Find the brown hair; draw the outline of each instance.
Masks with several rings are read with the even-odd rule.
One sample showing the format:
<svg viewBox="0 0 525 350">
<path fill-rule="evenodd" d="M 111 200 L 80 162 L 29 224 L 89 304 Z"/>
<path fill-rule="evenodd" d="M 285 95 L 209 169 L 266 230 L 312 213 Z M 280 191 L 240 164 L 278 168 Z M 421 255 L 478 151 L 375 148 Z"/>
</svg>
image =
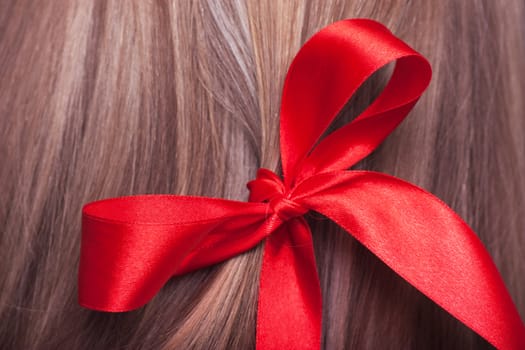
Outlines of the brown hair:
<svg viewBox="0 0 525 350">
<path fill-rule="evenodd" d="M 444 0 L 438 2 L 380 1 L 162 1 L 51 1 L 7 0 L 0 5 L 0 257 L 0 347 L 15 349 L 242 349 L 254 347 L 256 306 L 261 246 L 216 266 L 172 279 L 148 305 L 134 312 L 111 314 L 82 309 L 76 302 L 81 208 L 84 203 L 100 198 L 139 193 L 193 194 L 247 200 L 246 184 L 260 167 L 279 169 L 278 128 L 280 93 L 287 68 L 301 44 L 318 29 L 336 20 L 353 16 L 378 19 L 432 62 L 434 74 L 431 86 L 406 121 L 375 152 L 356 167 L 378 170 L 399 176 L 432 191 L 455 209 L 475 230 L 490 251 L 522 315 L 525 311 L 525 265 L 525 217 L 519 210 L 525 207 L 524 81 L 525 73 L 524 6 L 522 1 Z M 482 349 L 491 346 L 405 282 L 335 224 L 312 213 L 310 218 L 323 294 L 323 348 Z M 373 77 L 344 110 L 337 123 L 346 122 L 375 97 L 387 78 L 387 70 Z"/>
</svg>

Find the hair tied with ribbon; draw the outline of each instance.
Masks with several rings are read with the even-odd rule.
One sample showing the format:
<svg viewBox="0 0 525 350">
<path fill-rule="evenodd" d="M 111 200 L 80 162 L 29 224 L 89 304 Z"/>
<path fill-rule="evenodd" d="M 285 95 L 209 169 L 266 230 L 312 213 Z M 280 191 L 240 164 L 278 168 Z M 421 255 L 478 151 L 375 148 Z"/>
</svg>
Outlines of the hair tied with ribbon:
<svg viewBox="0 0 525 350">
<path fill-rule="evenodd" d="M 395 177 L 376 172 L 347 170 L 353 165 L 371 153 L 407 115 L 428 85 L 431 77 L 431 69 L 428 61 L 376 21 L 362 19 L 351 19 L 333 23 L 314 35 L 300 50 L 290 66 L 283 89 L 280 119 L 280 147 L 284 180 L 270 170 L 260 169 L 255 180 L 248 183 L 250 197 L 248 202 L 193 196 L 159 195 L 137 195 L 101 200 L 86 204 L 83 209 L 81 253 L 79 273 L 79 304 L 92 309 L 115 312 L 131 310 L 146 304 L 170 278 L 221 262 L 249 250 L 264 240 L 264 252 L 260 278 L 257 319 L 256 344 L 258 349 L 320 349 L 322 303 L 310 229 L 303 216 L 308 210 L 316 211 L 337 223 L 404 279 L 437 304 L 499 349 L 525 349 L 525 327 L 495 265 L 480 240 L 461 218 L 436 197 L 422 189 Z M 394 60 L 396 64 L 390 80 L 378 98 L 354 120 L 319 141 L 324 132 L 356 90 L 377 70 Z"/>
</svg>

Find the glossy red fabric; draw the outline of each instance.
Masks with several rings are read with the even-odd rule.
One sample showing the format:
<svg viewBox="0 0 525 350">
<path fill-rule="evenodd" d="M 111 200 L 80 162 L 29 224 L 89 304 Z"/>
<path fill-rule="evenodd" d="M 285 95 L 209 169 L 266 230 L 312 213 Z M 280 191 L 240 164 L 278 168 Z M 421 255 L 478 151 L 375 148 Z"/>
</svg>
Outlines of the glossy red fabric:
<svg viewBox="0 0 525 350">
<path fill-rule="evenodd" d="M 427 61 L 377 22 L 361 19 L 335 22 L 313 36 L 301 49 L 290 67 L 283 90 L 281 113 L 281 151 L 284 180 L 269 170 L 260 169 L 255 180 L 249 182 L 250 196 L 249 202 L 190 196 L 152 195 L 121 197 L 89 203 L 83 209 L 82 244 L 79 277 L 79 303 L 89 308 L 107 311 L 125 311 L 137 308 L 148 302 L 171 277 L 218 263 L 248 250 L 264 240 L 264 254 L 260 278 L 256 340 L 258 349 L 320 349 L 322 304 L 311 234 L 303 215 L 311 209 L 323 214 L 341 226 L 408 282 L 499 349 L 525 349 L 525 328 L 496 268 L 477 236 L 456 214 L 435 196 L 407 182 L 385 174 L 347 169 L 372 152 L 409 112 L 429 83 L 432 72 Z M 371 74 L 394 60 L 396 65 L 390 81 L 380 96 L 355 120 L 319 141 L 321 136 L 350 97 Z"/>
</svg>

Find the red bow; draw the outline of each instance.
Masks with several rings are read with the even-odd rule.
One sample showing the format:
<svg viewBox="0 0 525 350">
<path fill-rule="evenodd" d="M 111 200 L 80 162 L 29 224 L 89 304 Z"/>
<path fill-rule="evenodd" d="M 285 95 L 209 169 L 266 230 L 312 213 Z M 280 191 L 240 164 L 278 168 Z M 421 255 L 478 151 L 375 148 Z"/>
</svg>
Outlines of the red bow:
<svg viewBox="0 0 525 350">
<path fill-rule="evenodd" d="M 263 261 L 260 278 L 256 340 L 258 349 L 319 349 L 321 332 L 321 294 L 314 256 L 311 233 L 303 215 L 310 210 L 321 213 L 341 226 L 413 286 L 499 349 L 525 349 L 525 328 L 494 264 L 478 238 L 454 212 L 433 195 L 404 181 L 382 173 L 346 170 L 372 152 L 404 118 L 430 82 L 431 69 L 427 61 L 377 22 L 360 19 L 336 22 L 317 33 L 300 49 L 289 70 L 282 95 L 280 140 L 284 182 L 270 170 L 260 169 L 255 180 L 249 182 L 250 202 L 190 196 L 152 195 L 121 197 L 89 203 L 83 209 L 83 229 L 79 281 L 79 303 L 89 308 L 107 311 L 124 311 L 137 308 L 147 303 L 170 278 L 221 262 L 248 250 L 265 240 Z M 390 81 L 380 96 L 355 120 L 319 141 L 320 137 L 347 101 L 363 82 L 381 67 L 393 61 L 398 61 Z"/>
</svg>

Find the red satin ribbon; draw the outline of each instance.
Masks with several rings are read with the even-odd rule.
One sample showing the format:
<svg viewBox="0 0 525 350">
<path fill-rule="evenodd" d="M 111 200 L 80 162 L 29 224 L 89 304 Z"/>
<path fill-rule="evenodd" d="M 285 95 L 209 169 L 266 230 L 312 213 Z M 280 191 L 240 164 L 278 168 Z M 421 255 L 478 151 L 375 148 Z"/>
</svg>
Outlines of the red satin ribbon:
<svg viewBox="0 0 525 350">
<path fill-rule="evenodd" d="M 319 349 L 321 332 L 321 296 L 310 231 L 302 215 L 311 210 L 321 213 L 341 226 L 413 286 L 499 349 L 525 349 L 525 328 L 496 268 L 477 236 L 451 209 L 431 194 L 402 180 L 382 173 L 346 170 L 374 150 L 410 111 L 430 81 L 431 69 L 426 59 L 395 37 L 382 24 L 369 20 L 357 19 L 337 22 L 317 33 L 300 50 L 290 67 L 284 86 L 281 111 L 281 151 L 284 181 L 269 170 L 260 169 L 255 180 L 249 182 L 250 202 L 188 196 L 152 195 L 121 197 L 89 203 L 83 209 L 83 228 L 79 281 L 79 303 L 89 308 L 107 311 L 124 311 L 137 308 L 147 303 L 172 276 L 182 274 L 223 261 L 250 249 L 265 240 L 263 261 L 260 279 L 256 341 L 258 349 Z M 392 78 L 380 96 L 356 119 L 318 142 L 321 136 L 350 97 L 368 77 L 386 64 L 397 60 Z"/>
</svg>

